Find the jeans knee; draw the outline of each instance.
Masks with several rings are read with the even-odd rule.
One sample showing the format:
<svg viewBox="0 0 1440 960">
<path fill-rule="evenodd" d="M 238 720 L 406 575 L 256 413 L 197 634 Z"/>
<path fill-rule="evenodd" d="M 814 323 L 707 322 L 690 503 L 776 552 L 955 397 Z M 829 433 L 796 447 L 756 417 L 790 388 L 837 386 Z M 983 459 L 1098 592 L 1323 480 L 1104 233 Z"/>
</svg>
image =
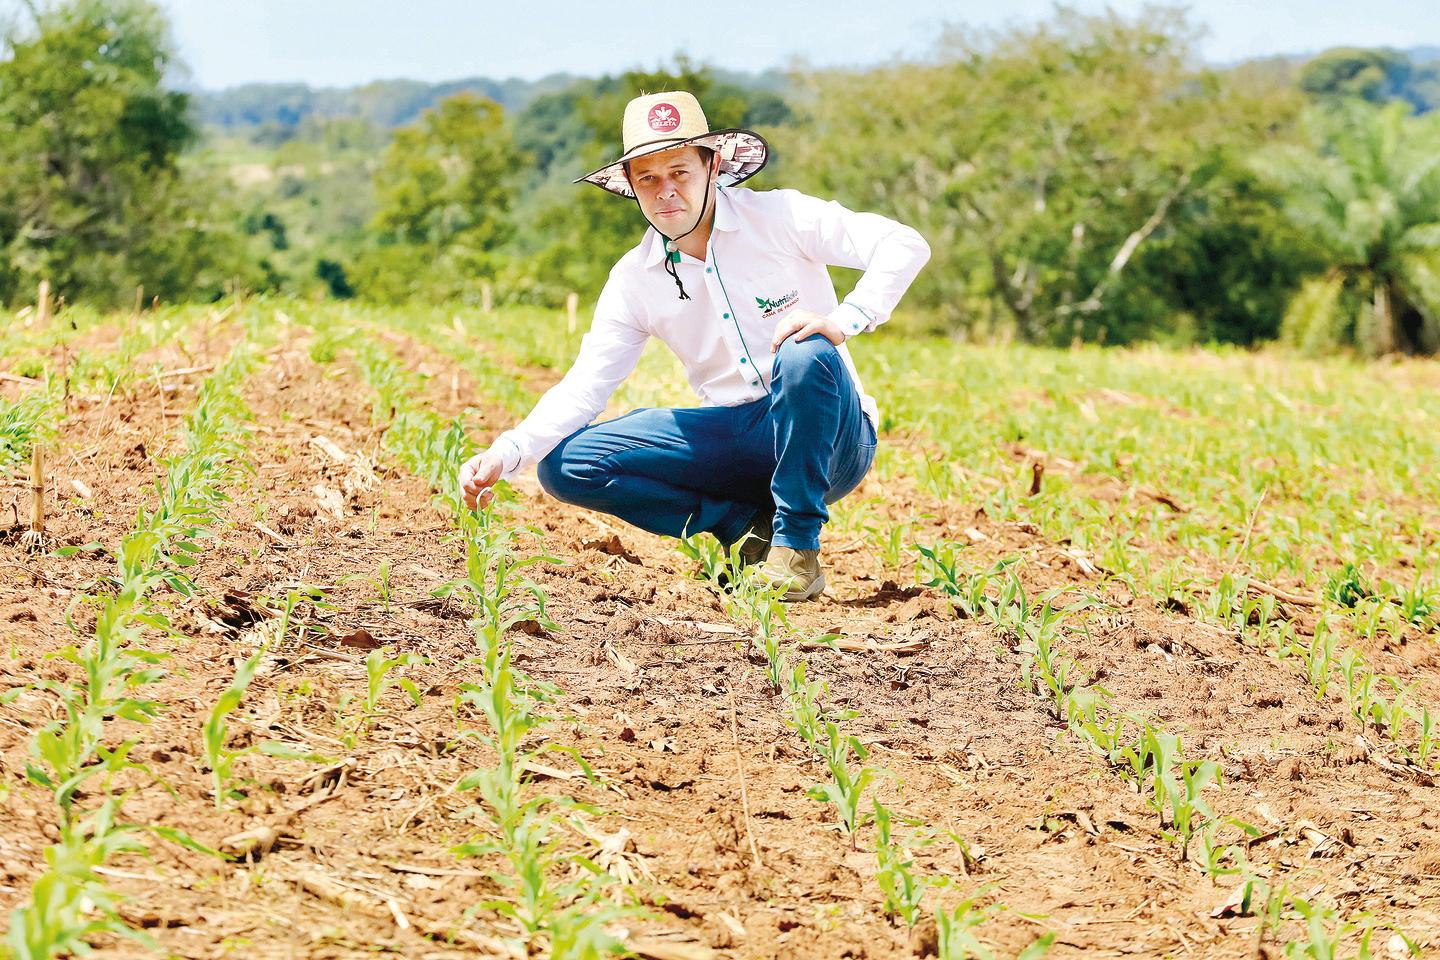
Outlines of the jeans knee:
<svg viewBox="0 0 1440 960">
<path fill-rule="evenodd" d="M 839 362 L 837 347 L 821 334 L 814 334 L 802 341 L 787 339 L 777 351 L 773 366 L 773 378 L 786 381 L 807 381 L 819 375 L 832 375 Z"/>
<path fill-rule="evenodd" d="M 581 494 L 584 482 L 567 468 L 563 445 L 554 450 L 537 464 L 537 478 L 543 490 L 552 497 L 561 501 L 573 503 Z"/>
</svg>

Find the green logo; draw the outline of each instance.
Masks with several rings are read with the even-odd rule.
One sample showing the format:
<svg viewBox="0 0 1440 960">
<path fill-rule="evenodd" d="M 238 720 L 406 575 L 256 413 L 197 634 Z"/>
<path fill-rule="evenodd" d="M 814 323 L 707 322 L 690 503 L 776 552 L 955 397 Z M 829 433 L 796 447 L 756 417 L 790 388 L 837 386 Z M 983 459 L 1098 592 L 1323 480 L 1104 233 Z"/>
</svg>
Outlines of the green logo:
<svg viewBox="0 0 1440 960">
<path fill-rule="evenodd" d="M 755 300 L 758 308 L 761 312 L 762 317 L 768 318 L 773 316 L 795 304 L 799 299 L 798 290 L 792 290 L 777 298 L 767 298 L 756 296 Z"/>
</svg>

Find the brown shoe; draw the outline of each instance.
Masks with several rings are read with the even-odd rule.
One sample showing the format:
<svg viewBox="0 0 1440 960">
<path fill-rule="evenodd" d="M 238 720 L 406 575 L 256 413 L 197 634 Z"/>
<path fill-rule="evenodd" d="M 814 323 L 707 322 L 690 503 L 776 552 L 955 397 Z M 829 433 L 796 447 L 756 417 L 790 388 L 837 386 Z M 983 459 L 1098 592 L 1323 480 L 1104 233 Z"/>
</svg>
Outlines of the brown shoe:
<svg viewBox="0 0 1440 960">
<path fill-rule="evenodd" d="M 742 567 L 747 567 L 764 562 L 770 553 L 774 514 L 773 507 L 765 507 L 756 513 L 738 539 L 739 547 L 739 555 Z"/>
<path fill-rule="evenodd" d="M 777 587 L 784 587 L 784 592 L 779 598 L 789 603 L 814 599 L 825 589 L 826 583 L 824 572 L 820 564 L 818 550 L 799 550 L 782 546 L 774 546 L 759 574 Z"/>
</svg>

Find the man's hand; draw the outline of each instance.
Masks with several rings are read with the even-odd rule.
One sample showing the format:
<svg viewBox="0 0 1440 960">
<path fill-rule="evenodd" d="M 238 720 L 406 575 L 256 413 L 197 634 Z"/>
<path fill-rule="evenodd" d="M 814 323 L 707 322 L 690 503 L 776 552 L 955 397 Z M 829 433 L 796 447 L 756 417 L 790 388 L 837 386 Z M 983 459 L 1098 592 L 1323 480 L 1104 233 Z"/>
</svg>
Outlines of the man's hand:
<svg viewBox="0 0 1440 960">
<path fill-rule="evenodd" d="M 477 505 L 482 508 L 488 505 L 494 496 L 493 488 L 500 478 L 503 471 L 503 462 L 499 453 L 487 449 L 464 463 L 459 472 L 459 479 L 464 502 L 467 508 L 474 509 Z"/>
<path fill-rule="evenodd" d="M 822 315 L 798 307 L 788 313 L 783 321 L 777 326 L 771 348 L 771 354 L 776 353 L 785 340 L 794 335 L 797 342 L 817 333 L 822 335 L 837 347 L 844 342 L 846 337 L 839 325 Z"/>
</svg>

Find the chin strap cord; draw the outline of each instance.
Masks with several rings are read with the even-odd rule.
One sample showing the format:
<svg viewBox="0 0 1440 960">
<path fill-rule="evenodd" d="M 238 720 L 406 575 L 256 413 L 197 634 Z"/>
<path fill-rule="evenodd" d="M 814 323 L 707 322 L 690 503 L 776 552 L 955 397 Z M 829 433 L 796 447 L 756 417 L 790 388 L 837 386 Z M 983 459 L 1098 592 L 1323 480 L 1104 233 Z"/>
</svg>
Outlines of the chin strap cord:
<svg viewBox="0 0 1440 960">
<path fill-rule="evenodd" d="M 678 299 L 683 301 L 691 299 L 685 289 L 677 271 L 676 265 L 680 259 L 680 255 L 676 241 L 666 239 L 665 246 L 664 268 L 675 282 L 679 292 Z"/>
</svg>

